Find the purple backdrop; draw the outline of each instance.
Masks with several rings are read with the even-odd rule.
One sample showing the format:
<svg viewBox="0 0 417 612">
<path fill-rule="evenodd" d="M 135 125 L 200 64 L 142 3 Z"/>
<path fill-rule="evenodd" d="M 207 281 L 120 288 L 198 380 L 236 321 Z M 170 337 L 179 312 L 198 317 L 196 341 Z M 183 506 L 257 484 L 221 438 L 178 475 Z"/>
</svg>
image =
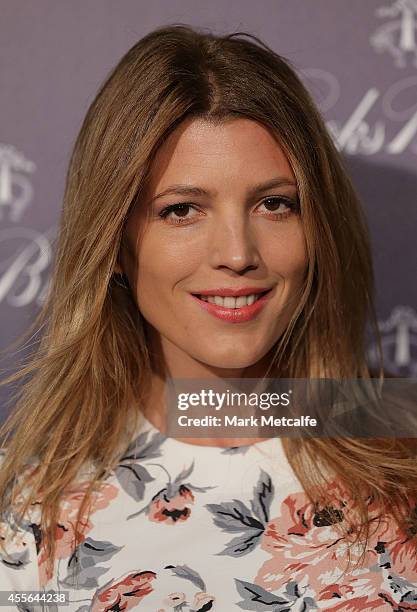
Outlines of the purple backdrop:
<svg viewBox="0 0 417 612">
<path fill-rule="evenodd" d="M 56 226 L 61 207 L 65 173 L 71 148 L 85 113 L 100 84 L 121 56 L 141 37 L 160 25 L 178 22 L 208 28 L 218 33 L 245 30 L 256 35 L 293 62 L 318 104 L 339 149 L 345 155 L 351 174 L 364 203 L 371 228 L 378 286 L 378 312 L 388 370 L 401 375 L 417 377 L 416 193 L 417 105 L 417 0 L 291 0 L 248 0 L 232 3 L 216 0 L 207 3 L 184 0 L 161 1 L 115 0 L 38 0 L 32 3 L 21 0 L 3 0 L 0 23 L 1 111 L 0 144 L 0 296 L 1 326 L 0 349 L 15 340 L 36 314 L 47 284 Z M 0 421 L 6 416 L 7 389 L 0 391 Z M 1 370 L 12 368 L 18 356 L 11 354 L 0 361 Z"/>
</svg>

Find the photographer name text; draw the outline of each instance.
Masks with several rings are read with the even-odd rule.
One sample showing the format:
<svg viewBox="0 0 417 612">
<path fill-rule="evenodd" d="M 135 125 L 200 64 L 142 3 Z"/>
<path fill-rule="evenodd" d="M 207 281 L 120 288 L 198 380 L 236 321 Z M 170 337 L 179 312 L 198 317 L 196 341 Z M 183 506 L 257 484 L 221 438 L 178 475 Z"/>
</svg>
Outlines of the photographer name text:
<svg viewBox="0 0 417 612">
<path fill-rule="evenodd" d="M 181 415 L 177 418 L 177 422 L 180 427 L 272 427 L 317 427 L 317 419 L 311 417 L 307 415 L 303 415 L 299 417 L 275 417 L 271 415 L 262 415 L 259 417 L 252 416 L 243 418 L 236 415 L 225 415 L 219 416 L 207 415 L 201 418 L 193 417 L 189 417 L 185 415 Z"/>
</svg>

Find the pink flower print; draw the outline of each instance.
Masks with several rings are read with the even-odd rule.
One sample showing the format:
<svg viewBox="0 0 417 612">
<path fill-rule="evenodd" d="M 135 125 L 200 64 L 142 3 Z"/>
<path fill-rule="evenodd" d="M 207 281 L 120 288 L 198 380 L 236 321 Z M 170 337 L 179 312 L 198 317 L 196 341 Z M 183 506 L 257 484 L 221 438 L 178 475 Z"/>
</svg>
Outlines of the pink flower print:
<svg viewBox="0 0 417 612">
<path fill-rule="evenodd" d="M 180 605 L 186 603 L 186 597 L 185 593 L 181 592 L 177 592 L 169 594 L 162 603 L 169 608 L 175 608 Z"/>
<path fill-rule="evenodd" d="M 197 611 L 200 610 L 211 610 L 211 604 L 213 604 L 215 600 L 215 597 L 205 592 L 199 592 L 195 594 L 192 606 L 192 609 Z"/>
<path fill-rule="evenodd" d="M 56 559 L 61 559 L 69 557 L 72 553 L 74 549 L 76 536 L 79 543 L 83 542 L 87 534 L 90 532 L 94 525 L 90 519 L 85 515 L 81 517 L 81 524 L 82 528 L 76 532 L 75 527 L 77 514 L 89 482 L 85 481 L 72 487 L 63 498 L 60 504 L 60 510 L 59 519 L 55 530 L 56 552 Z M 92 494 L 92 503 L 90 511 L 90 516 L 99 510 L 106 508 L 110 503 L 118 495 L 119 489 L 109 483 L 100 483 L 100 488 Z M 52 573 L 47 571 L 46 562 L 47 557 L 45 543 L 41 540 L 40 549 L 38 555 L 40 582 L 41 587 L 45 586 L 52 577 Z"/>
<path fill-rule="evenodd" d="M 189 505 L 194 503 L 195 499 L 193 494 L 187 486 L 181 484 L 174 488 L 173 494 L 169 495 L 167 488 L 164 488 L 153 497 L 149 505 L 148 514 L 149 519 L 154 522 L 164 522 L 167 524 L 175 524 L 179 521 L 186 521 L 191 513 Z"/>
<path fill-rule="evenodd" d="M 352 521 L 352 515 L 355 515 L 355 507 L 337 483 L 332 483 L 330 488 L 331 494 L 329 505 L 322 507 L 310 502 L 304 493 L 298 493 L 287 497 L 281 505 L 281 514 L 267 524 L 261 540 L 261 548 L 271 554 L 271 558 L 262 565 L 254 582 L 269 591 L 278 591 L 286 586 L 289 575 L 292 580 L 298 582 L 307 576 L 309 586 L 315 594 L 316 601 L 324 600 L 342 596 L 349 599 L 350 603 L 362 601 L 371 602 L 379 602 L 378 591 L 382 579 L 380 573 L 362 568 L 345 576 L 347 554 L 349 546 L 353 563 L 359 560 L 361 550 L 359 546 L 350 546 L 353 540 L 341 536 L 335 525 L 346 520 Z M 377 550 L 368 549 L 367 567 L 373 567 L 378 561 Z"/>
<path fill-rule="evenodd" d="M 195 594 L 190 610 L 197 612 L 205 610 L 212 610 L 212 605 L 215 600 L 214 596 L 210 595 L 205 592 L 199 592 Z M 170 593 L 167 598 L 162 602 L 165 607 L 163 608 L 158 608 L 157 612 L 169 612 L 169 609 L 177 609 L 177 607 L 187 603 L 187 598 L 184 592 Z"/>
<path fill-rule="evenodd" d="M 167 475 L 167 482 L 166 486 L 153 496 L 149 503 L 138 511 L 128 516 L 128 521 L 145 511 L 150 521 L 171 525 L 186 521 L 191 514 L 191 509 L 189 506 L 194 503 L 195 499 L 192 491 L 196 491 L 202 493 L 214 487 L 211 486 L 197 486 L 187 481 L 194 468 L 194 460 L 191 465 L 183 470 L 173 479 L 165 467 L 159 464 L 147 464 L 147 467 L 151 466 L 156 466 L 162 469 Z"/>
<path fill-rule="evenodd" d="M 138 572 L 130 573 L 124 578 L 113 584 L 108 583 L 101 588 L 95 595 L 91 603 L 91 612 L 108 612 L 118 610 L 126 612 L 141 603 L 143 599 L 153 591 L 152 581 L 156 579 L 156 573 L 151 571 L 142 571 Z"/>
</svg>

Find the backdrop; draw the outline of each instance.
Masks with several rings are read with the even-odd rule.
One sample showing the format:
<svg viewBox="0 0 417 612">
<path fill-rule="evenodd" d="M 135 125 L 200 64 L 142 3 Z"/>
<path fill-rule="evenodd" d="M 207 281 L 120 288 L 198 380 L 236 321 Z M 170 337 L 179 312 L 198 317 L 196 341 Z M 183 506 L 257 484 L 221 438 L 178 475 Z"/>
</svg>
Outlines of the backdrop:
<svg viewBox="0 0 417 612">
<path fill-rule="evenodd" d="M 43 299 L 48 280 L 70 151 L 83 118 L 101 82 L 126 51 L 141 37 L 161 24 L 182 23 L 209 28 L 217 33 L 245 30 L 260 37 L 276 51 L 291 60 L 319 106 L 339 150 L 343 153 L 368 217 L 372 238 L 378 290 L 377 305 L 387 369 L 404 377 L 417 377 L 416 193 L 417 111 L 417 0 L 259 0 L 255 1 L 135 0 L 2 0 L 0 26 L 0 117 L 0 350 L 16 339 L 32 321 Z M 0 359 L 1 376 L 10 371 L 27 348 L 8 352 Z M 11 389 L 0 389 L 0 421 L 7 415 L 6 400 Z M 372 363 L 373 346 L 368 346 Z"/>
</svg>

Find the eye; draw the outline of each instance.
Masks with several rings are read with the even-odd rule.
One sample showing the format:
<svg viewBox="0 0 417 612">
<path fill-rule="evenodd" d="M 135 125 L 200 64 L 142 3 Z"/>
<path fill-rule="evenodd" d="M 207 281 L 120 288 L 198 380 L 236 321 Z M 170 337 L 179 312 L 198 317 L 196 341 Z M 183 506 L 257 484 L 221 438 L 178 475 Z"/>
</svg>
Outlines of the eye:
<svg viewBox="0 0 417 612">
<path fill-rule="evenodd" d="M 169 218 L 169 221 L 174 224 L 182 224 L 186 222 L 193 217 L 187 214 L 190 209 L 196 210 L 191 204 L 183 203 L 179 203 L 170 205 L 163 209 L 158 215 L 163 219 Z M 180 216 L 171 216 L 171 213 L 177 214 Z"/>
<path fill-rule="evenodd" d="M 299 204 L 298 199 L 294 200 L 289 198 L 278 196 L 272 196 L 264 199 L 260 205 L 266 207 L 268 215 L 274 217 L 278 219 L 282 217 L 287 217 L 292 214 L 299 211 Z"/>
</svg>

